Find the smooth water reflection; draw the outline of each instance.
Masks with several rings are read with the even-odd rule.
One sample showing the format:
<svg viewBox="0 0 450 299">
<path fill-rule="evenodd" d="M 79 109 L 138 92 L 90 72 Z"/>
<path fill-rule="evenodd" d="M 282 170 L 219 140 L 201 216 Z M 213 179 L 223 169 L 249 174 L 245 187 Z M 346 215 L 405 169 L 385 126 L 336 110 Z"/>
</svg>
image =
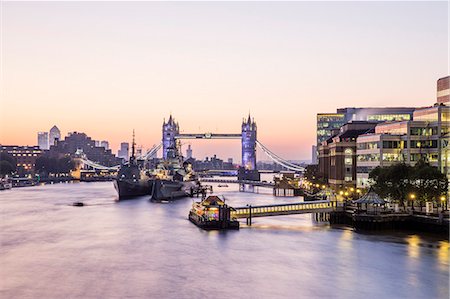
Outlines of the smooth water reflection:
<svg viewBox="0 0 450 299">
<path fill-rule="evenodd" d="M 243 226 L 239 231 L 202 231 L 186 220 L 193 199 L 188 198 L 165 204 L 151 203 L 144 197 L 133 200 L 115 202 L 116 194 L 111 182 L 50 185 L 9 190 L 0 193 L 0 205 L 1 211 L 0 298 L 143 298 L 200 298 L 281 298 L 449 298 L 449 242 L 443 238 L 420 234 L 359 234 L 346 227 L 331 228 L 325 223 L 315 223 L 309 215 L 303 215 L 263 218 L 256 218 L 252 227 Z M 285 198 L 274 199 L 270 194 L 237 193 L 235 185 L 227 188 L 214 188 L 233 206 L 252 205 L 294 201 L 299 199 Z M 73 201 L 83 201 L 88 205 L 84 207 L 70 206 Z"/>
</svg>

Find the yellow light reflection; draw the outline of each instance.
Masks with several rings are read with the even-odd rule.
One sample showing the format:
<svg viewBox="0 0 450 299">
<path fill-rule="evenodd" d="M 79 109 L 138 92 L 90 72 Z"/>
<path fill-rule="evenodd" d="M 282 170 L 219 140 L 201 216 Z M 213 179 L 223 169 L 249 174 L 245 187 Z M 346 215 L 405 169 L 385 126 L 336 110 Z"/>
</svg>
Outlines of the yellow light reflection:
<svg viewBox="0 0 450 299">
<path fill-rule="evenodd" d="M 450 247 L 448 242 L 446 241 L 441 241 L 439 242 L 438 255 L 438 259 L 441 264 L 446 265 L 446 267 L 448 267 L 449 261 L 449 249 Z"/>
<path fill-rule="evenodd" d="M 420 241 L 420 237 L 416 235 L 411 235 L 413 236 L 409 236 L 406 241 L 407 241 L 408 245 L 408 255 L 413 258 L 418 258 L 420 254 L 420 246 L 419 248 Z"/>
</svg>

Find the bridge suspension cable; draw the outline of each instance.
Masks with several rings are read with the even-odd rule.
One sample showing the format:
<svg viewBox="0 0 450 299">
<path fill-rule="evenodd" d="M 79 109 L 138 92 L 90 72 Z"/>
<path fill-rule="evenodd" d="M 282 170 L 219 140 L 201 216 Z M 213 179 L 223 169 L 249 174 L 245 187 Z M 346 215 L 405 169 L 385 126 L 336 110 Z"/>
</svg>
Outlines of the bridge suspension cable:
<svg viewBox="0 0 450 299">
<path fill-rule="evenodd" d="M 84 164 L 92 168 L 100 170 L 118 170 L 120 166 L 121 165 L 118 165 L 110 167 L 104 166 L 92 161 L 87 159 L 86 157 L 81 157 L 83 158 L 80 158 L 83 163 Z"/>
<path fill-rule="evenodd" d="M 152 156 L 157 153 L 157 152 L 162 146 L 162 142 L 158 143 L 160 144 L 154 145 L 149 151 L 148 149 L 147 153 L 137 158 L 140 159 L 147 160 Z"/>
<path fill-rule="evenodd" d="M 257 145 L 262 149 L 264 153 L 276 163 L 290 170 L 304 172 L 305 168 L 302 167 L 292 163 L 280 157 L 271 151 L 261 143 L 258 141 L 256 141 Z"/>
</svg>

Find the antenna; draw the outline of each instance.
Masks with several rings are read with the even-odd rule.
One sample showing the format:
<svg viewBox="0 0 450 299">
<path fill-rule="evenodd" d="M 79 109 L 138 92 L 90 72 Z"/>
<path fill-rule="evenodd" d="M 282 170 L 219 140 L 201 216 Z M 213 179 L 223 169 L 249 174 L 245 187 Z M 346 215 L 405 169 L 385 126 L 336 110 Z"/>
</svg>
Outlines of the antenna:
<svg viewBox="0 0 450 299">
<path fill-rule="evenodd" d="M 135 153 L 135 131 L 133 128 L 132 141 L 132 156 L 134 159 Z"/>
</svg>

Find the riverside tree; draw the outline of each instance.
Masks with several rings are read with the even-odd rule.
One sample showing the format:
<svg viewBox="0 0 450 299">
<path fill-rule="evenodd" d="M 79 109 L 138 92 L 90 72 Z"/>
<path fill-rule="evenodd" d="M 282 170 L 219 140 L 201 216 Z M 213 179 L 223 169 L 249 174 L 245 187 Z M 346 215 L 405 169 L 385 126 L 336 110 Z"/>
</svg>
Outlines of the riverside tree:
<svg viewBox="0 0 450 299">
<path fill-rule="evenodd" d="M 2 176 L 9 175 L 15 172 L 16 170 L 16 159 L 11 155 L 5 152 L 0 152 L 0 175 Z"/>
<path fill-rule="evenodd" d="M 387 167 L 377 167 L 369 173 L 369 177 L 373 182 L 372 189 L 382 197 L 389 198 L 393 200 L 398 200 L 400 204 L 404 206 L 409 194 L 415 194 L 415 197 L 421 206 L 426 201 L 439 201 L 439 197 L 447 193 L 448 189 L 448 181 L 445 174 L 441 173 L 438 168 L 432 166 L 420 159 L 414 167 L 403 163 L 394 164 Z"/>
</svg>

